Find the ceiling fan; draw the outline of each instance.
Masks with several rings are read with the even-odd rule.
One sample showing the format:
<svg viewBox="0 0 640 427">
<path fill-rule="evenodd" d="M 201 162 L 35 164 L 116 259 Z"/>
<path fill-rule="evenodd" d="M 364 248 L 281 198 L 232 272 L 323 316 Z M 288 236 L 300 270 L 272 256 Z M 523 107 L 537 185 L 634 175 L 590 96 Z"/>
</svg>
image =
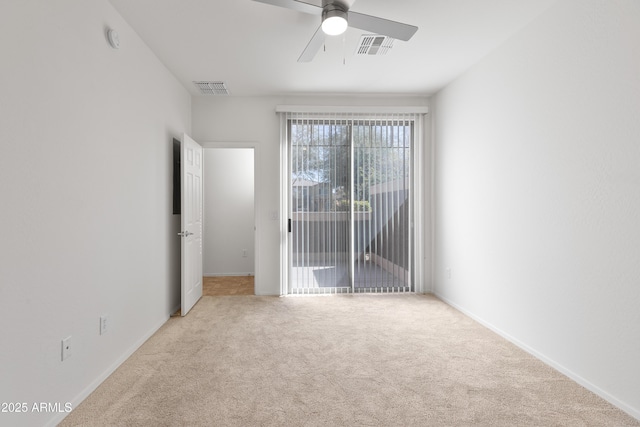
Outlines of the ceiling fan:
<svg viewBox="0 0 640 427">
<path fill-rule="evenodd" d="M 321 16 L 322 22 L 298 59 L 298 62 L 310 62 L 314 57 L 324 42 L 326 35 L 335 35 L 342 34 L 349 26 L 377 34 L 405 41 L 409 40 L 418 29 L 418 27 L 381 18 L 350 11 L 347 5 L 339 0 L 323 0 L 322 7 L 296 0 L 253 0 L 259 2 L 287 8 L 306 13 Z"/>
</svg>

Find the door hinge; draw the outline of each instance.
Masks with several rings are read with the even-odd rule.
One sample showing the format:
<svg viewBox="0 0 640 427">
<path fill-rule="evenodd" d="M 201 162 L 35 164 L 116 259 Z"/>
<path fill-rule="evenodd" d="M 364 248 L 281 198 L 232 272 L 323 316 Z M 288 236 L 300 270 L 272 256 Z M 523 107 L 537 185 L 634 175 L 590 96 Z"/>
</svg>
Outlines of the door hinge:
<svg viewBox="0 0 640 427">
<path fill-rule="evenodd" d="M 291 233 L 292 229 L 292 221 L 289 217 L 288 222 L 288 232 Z"/>
</svg>

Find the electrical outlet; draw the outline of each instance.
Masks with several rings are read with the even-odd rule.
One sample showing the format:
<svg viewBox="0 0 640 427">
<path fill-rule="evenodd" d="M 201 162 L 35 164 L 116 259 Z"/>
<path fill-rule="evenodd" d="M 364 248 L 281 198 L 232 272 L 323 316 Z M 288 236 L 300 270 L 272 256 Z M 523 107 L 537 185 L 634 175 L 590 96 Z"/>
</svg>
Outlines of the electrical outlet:
<svg viewBox="0 0 640 427">
<path fill-rule="evenodd" d="M 446 273 L 447 271 L 447 278 L 450 279 L 451 279 L 452 274 L 451 273 L 451 268 L 447 268 Z"/>
<path fill-rule="evenodd" d="M 71 356 L 72 345 L 71 336 L 68 337 L 62 340 L 61 345 L 61 360 L 63 361 L 67 359 L 67 358 Z"/>
<path fill-rule="evenodd" d="M 108 317 L 105 315 L 100 317 L 100 335 L 104 335 L 107 332 L 108 328 Z"/>
</svg>

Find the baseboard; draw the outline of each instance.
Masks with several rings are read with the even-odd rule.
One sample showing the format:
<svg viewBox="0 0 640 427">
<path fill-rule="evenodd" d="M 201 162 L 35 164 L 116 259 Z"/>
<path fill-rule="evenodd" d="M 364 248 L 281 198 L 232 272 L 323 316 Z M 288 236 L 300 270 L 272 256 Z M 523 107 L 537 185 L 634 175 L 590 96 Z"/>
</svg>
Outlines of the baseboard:
<svg viewBox="0 0 640 427">
<path fill-rule="evenodd" d="M 636 419 L 640 420 L 640 410 L 629 405 L 567 368 L 510 335 L 464 308 L 435 292 L 432 294 L 444 302 L 507 340 L 520 348 L 563 374 L 572 380 L 628 414 Z"/>
<path fill-rule="evenodd" d="M 168 318 L 163 320 L 158 324 L 153 327 L 112 364 L 88 386 L 80 393 L 75 398 L 71 400 L 72 408 L 75 408 L 79 405 L 123 363 L 137 350 L 154 334 L 167 322 Z M 60 413 L 55 415 L 50 421 L 45 424 L 46 427 L 54 427 L 60 423 L 69 413 Z"/>
<path fill-rule="evenodd" d="M 206 274 L 208 273 L 203 274 L 203 277 L 225 277 L 246 276 L 254 276 L 254 273 L 251 273 L 243 272 L 241 273 L 224 273 Z"/>
</svg>

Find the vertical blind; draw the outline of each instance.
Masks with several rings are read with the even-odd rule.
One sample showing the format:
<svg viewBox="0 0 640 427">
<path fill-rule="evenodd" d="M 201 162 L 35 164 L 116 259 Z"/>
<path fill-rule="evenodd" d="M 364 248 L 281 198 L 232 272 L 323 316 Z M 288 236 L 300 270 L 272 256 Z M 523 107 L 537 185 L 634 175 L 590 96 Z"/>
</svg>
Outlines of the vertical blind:
<svg viewBox="0 0 640 427">
<path fill-rule="evenodd" d="M 282 126 L 288 149 L 288 206 L 290 222 L 289 245 L 289 293 L 399 292 L 413 291 L 411 271 L 413 260 L 411 231 L 412 215 L 412 184 L 413 164 L 412 159 L 418 114 L 357 114 L 351 113 L 319 114 L 299 112 L 282 113 Z"/>
</svg>

